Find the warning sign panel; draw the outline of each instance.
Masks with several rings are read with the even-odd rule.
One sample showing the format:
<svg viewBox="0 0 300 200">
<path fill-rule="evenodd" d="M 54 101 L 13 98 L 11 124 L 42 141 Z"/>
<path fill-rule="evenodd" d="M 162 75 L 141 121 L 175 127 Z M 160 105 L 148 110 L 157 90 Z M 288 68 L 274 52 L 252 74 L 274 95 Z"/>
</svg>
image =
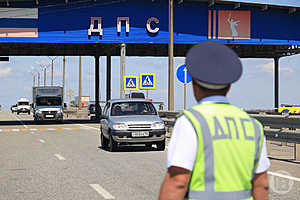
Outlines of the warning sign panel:
<svg viewBox="0 0 300 200">
<path fill-rule="evenodd" d="M 138 90 L 138 76 L 124 76 L 124 90 Z"/>
<path fill-rule="evenodd" d="M 155 73 L 141 73 L 140 76 L 140 89 L 155 89 Z"/>
</svg>

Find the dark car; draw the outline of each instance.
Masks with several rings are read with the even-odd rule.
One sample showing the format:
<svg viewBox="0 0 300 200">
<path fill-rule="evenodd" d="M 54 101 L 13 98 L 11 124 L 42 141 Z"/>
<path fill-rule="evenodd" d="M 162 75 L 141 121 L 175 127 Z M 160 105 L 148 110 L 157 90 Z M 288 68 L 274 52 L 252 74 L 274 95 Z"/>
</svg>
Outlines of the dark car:
<svg viewBox="0 0 300 200">
<path fill-rule="evenodd" d="M 104 149 L 108 147 L 110 151 L 115 151 L 118 147 L 118 145 L 127 144 L 145 144 L 146 147 L 152 147 L 152 143 L 156 145 L 158 150 L 165 150 L 165 137 L 166 131 L 164 123 L 158 114 L 155 108 L 151 102 L 147 100 L 141 98 L 131 99 L 117 99 L 108 101 L 104 109 L 102 117 L 100 124 L 101 145 Z"/>
<path fill-rule="evenodd" d="M 90 120 L 95 120 L 96 118 L 96 108 L 95 104 L 90 104 L 88 107 L 88 116 Z M 101 113 L 101 108 L 99 104 L 99 116 L 100 116 L 102 112 Z"/>
</svg>

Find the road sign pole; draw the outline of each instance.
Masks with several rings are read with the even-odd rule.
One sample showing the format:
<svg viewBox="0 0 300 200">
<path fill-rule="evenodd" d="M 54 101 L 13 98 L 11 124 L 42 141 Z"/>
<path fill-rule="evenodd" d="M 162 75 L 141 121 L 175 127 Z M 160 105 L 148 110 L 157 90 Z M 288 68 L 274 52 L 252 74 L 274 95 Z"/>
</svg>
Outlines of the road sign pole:
<svg viewBox="0 0 300 200">
<path fill-rule="evenodd" d="M 149 99 L 149 90 L 146 90 L 146 98 Z"/>
<path fill-rule="evenodd" d="M 184 68 L 184 111 L 186 108 L 186 93 L 187 79 L 187 70 L 188 69 Z"/>
</svg>

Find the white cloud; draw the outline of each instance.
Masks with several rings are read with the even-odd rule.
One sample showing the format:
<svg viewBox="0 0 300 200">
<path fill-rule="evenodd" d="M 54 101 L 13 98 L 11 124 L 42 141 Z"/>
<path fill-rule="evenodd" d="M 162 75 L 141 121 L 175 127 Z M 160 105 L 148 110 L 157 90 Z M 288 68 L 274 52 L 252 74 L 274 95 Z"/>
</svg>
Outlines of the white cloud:
<svg viewBox="0 0 300 200">
<path fill-rule="evenodd" d="M 263 64 L 261 67 L 261 69 L 263 72 L 272 73 L 273 75 L 274 71 L 274 64 L 273 62 L 268 62 L 270 63 Z M 285 73 L 294 73 L 294 71 L 291 67 L 287 66 L 279 66 L 279 71 Z"/>
<path fill-rule="evenodd" d="M 12 69 L 8 67 L 9 68 L 5 68 L 1 69 L 0 67 L 0 77 L 6 77 L 10 75 L 12 70 Z"/>
</svg>

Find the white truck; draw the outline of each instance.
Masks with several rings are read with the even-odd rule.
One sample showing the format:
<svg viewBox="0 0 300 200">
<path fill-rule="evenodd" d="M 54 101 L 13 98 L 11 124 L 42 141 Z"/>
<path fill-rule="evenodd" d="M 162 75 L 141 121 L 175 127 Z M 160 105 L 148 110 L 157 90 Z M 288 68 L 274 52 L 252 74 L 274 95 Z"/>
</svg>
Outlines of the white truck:
<svg viewBox="0 0 300 200">
<path fill-rule="evenodd" d="M 28 113 L 29 116 L 30 114 L 30 109 L 29 100 L 25 98 L 20 98 L 17 103 L 17 106 L 16 111 L 18 116 L 21 113 Z"/>
<path fill-rule="evenodd" d="M 34 121 L 47 121 L 49 120 L 54 121 L 58 121 L 63 122 L 63 111 L 64 105 L 62 101 L 62 97 L 63 93 L 62 87 L 56 86 L 47 86 L 43 87 L 33 87 L 33 108 Z"/>
</svg>

